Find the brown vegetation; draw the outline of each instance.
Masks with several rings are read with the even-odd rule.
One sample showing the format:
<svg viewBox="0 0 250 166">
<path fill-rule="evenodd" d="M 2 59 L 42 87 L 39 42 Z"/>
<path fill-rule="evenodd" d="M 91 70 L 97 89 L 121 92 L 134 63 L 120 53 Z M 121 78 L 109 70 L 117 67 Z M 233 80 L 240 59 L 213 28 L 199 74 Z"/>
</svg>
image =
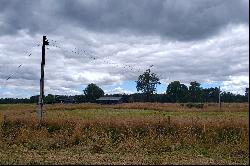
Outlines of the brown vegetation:
<svg viewBox="0 0 250 166">
<path fill-rule="evenodd" d="M 91 103 L 84 103 L 82 104 L 51 104 L 45 105 L 45 109 L 48 110 L 65 110 L 86 109 L 102 109 L 106 108 L 121 109 L 140 109 L 149 110 L 170 111 L 216 111 L 237 112 L 243 112 L 248 111 L 249 107 L 249 103 L 222 103 L 222 107 L 220 111 L 218 103 L 205 103 L 203 108 L 201 109 L 193 108 L 189 109 L 181 104 L 179 103 L 126 103 L 111 105 L 103 105 Z M 38 106 L 34 104 L 6 104 L 5 107 L 0 107 L 0 110 L 36 110 Z"/>
<path fill-rule="evenodd" d="M 113 159 L 109 156 L 109 162 L 116 164 L 171 164 L 175 163 L 180 164 L 190 164 L 190 162 L 182 162 L 186 155 L 192 158 L 197 155 L 208 159 L 214 159 L 211 161 L 206 160 L 199 163 L 196 159 L 192 164 L 248 164 L 249 127 L 248 118 L 244 117 L 234 117 L 218 116 L 201 118 L 197 117 L 166 117 L 158 115 L 143 117 L 112 117 L 114 118 L 106 117 L 90 120 L 74 118 L 61 118 L 53 119 L 46 117 L 41 124 L 38 124 L 35 115 L 34 110 L 30 109 L 29 111 L 22 110 L 9 112 L 7 118 L 1 117 L 0 142 L 0 147 L 6 150 L 19 148 L 26 149 L 30 152 L 38 153 L 42 151 L 53 151 L 54 156 L 55 155 L 65 149 L 71 155 L 79 155 L 80 161 L 73 157 L 69 159 L 62 158 L 58 156 L 52 160 L 44 159 L 39 160 L 41 164 L 49 161 L 53 164 L 65 164 L 68 160 L 75 164 L 85 164 L 92 161 L 92 164 L 108 164 L 100 155 L 112 155 L 117 157 L 118 153 L 122 160 Z M 175 104 L 134 103 L 136 104 L 125 104 L 108 106 L 104 106 L 91 104 L 69 105 L 56 105 L 46 106 L 46 110 L 65 110 L 102 108 L 125 109 L 151 109 L 163 111 L 180 111 L 185 108 Z M 238 112 L 240 110 L 245 111 L 246 105 L 242 104 L 238 105 L 236 110 L 236 106 L 232 104 L 224 107 L 224 111 L 234 111 Z M 99 156 L 99 159 L 94 159 L 84 158 L 79 152 L 89 153 L 90 156 Z M 31 164 L 35 164 L 30 160 L 19 160 L 12 163 Z M 4 157 L 5 152 L 0 152 L 3 158 L 0 163 L 10 163 L 6 156 Z M 203 111 L 209 111 L 217 109 L 212 106 L 206 105 Z M 176 159 L 171 162 L 169 155 Z M 135 154 L 128 158 L 128 154 Z M 141 157 L 144 156 L 145 160 Z"/>
</svg>

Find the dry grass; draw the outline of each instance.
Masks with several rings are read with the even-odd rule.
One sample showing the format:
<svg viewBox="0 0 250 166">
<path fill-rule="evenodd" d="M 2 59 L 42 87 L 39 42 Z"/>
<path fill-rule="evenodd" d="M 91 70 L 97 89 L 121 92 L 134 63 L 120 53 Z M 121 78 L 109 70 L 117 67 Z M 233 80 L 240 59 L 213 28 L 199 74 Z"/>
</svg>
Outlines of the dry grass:
<svg viewBox="0 0 250 166">
<path fill-rule="evenodd" d="M 248 116 L 236 116 L 242 112 L 248 115 L 247 104 L 227 104 L 224 108 L 224 112 L 233 113 L 233 116 L 227 116 L 223 114 L 220 116 L 194 116 L 192 115 L 200 114 L 200 110 L 195 109 L 191 109 L 192 116 L 172 116 L 168 119 L 169 114 L 163 116 L 171 111 L 184 114 L 187 109 L 175 104 L 160 104 L 156 103 L 150 104 L 134 103 L 132 104 L 125 104 L 108 106 L 104 106 L 92 104 L 66 105 L 46 105 L 47 115 L 40 125 L 37 121 L 34 105 L 29 105 L 18 108 L 10 105 L 15 110 L 6 109 L 1 112 L 0 141 L 0 164 L 249 164 L 249 138 L 249 120 Z M 98 112 L 101 116 L 97 116 L 91 119 L 81 118 L 75 113 L 70 116 L 57 116 L 56 119 L 51 116 L 69 114 L 76 110 L 84 115 L 88 111 Z M 125 112 L 131 109 L 139 109 L 140 116 L 134 116 L 130 113 L 122 116 L 115 114 L 117 112 Z M 201 110 L 207 113 L 211 113 L 218 108 L 213 105 L 207 105 Z M 106 115 L 100 114 L 104 110 L 116 115 Z M 4 119 L 3 112 L 7 118 Z"/>
<path fill-rule="evenodd" d="M 103 105 L 91 103 L 84 103 L 82 104 L 53 104 L 45 105 L 45 109 L 48 110 L 61 110 L 90 109 L 103 109 L 107 108 L 118 109 L 137 109 L 148 110 L 169 111 L 171 112 L 176 111 L 206 111 L 211 112 L 215 111 L 232 112 L 248 112 L 249 108 L 249 104 L 247 103 L 222 103 L 222 107 L 220 111 L 218 104 L 219 103 L 208 103 L 204 104 L 204 108 L 200 109 L 194 108 L 187 108 L 180 105 L 182 104 L 176 103 L 127 103 L 112 105 Z M 34 104 L 3 104 L 1 105 L 0 106 L 0 111 L 14 110 L 18 111 L 23 110 L 36 110 L 38 106 Z"/>
<path fill-rule="evenodd" d="M 167 111 L 171 111 L 169 112 L 176 111 L 187 111 L 185 110 L 192 111 L 201 111 L 199 110 L 206 111 L 215 111 L 234 112 L 239 112 L 248 111 L 249 106 L 248 103 L 224 103 L 222 104 L 222 108 L 220 111 L 217 103 L 209 103 L 205 104 L 203 109 L 199 109 L 195 108 L 189 109 L 185 107 L 181 106 L 181 104 L 169 103 L 126 103 L 114 105 L 102 105 L 96 104 L 86 103 L 84 104 L 76 104 L 72 105 L 70 104 L 66 105 L 62 104 L 49 105 L 45 107 L 49 110 L 64 110 L 85 109 L 102 109 L 106 108 L 121 109 L 137 109 L 150 110 Z"/>
</svg>

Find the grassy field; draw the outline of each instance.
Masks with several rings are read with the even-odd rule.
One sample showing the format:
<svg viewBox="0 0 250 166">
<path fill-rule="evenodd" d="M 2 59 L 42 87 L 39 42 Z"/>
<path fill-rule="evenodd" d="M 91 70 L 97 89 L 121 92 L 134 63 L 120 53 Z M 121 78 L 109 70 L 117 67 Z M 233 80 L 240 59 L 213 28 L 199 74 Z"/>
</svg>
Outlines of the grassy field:
<svg viewBox="0 0 250 166">
<path fill-rule="evenodd" d="M 205 104 L 204 108 L 199 109 L 195 108 L 188 108 L 179 104 L 141 103 L 128 103 L 130 104 L 108 105 L 84 104 L 58 104 L 45 106 L 46 111 L 44 119 L 40 125 L 37 121 L 36 113 L 37 105 L 27 104 L 0 105 L 0 164 L 244 164 L 249 165 L 249 111 L 249 107 L 248 103 L 239 104 L 235 103 L 229 104 L 223 102 L 221 111 L 216 103 Z"/>
</svg>

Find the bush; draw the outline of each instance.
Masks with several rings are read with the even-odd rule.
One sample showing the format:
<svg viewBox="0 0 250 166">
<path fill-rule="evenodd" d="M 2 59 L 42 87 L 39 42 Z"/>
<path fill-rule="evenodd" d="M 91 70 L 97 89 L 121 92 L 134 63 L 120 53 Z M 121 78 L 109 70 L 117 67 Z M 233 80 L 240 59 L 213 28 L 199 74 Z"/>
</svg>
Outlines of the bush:
<svg viewBox="0 0 250 166">
<path fill-rule="evenodd" d="M 194 108 L 192 107 L 197 108 L 203 108 L 204 106 L 204 104 L 202 103 L 188 103 L 187 102 L 186 107 L 190 108 Z"/>
</svg>

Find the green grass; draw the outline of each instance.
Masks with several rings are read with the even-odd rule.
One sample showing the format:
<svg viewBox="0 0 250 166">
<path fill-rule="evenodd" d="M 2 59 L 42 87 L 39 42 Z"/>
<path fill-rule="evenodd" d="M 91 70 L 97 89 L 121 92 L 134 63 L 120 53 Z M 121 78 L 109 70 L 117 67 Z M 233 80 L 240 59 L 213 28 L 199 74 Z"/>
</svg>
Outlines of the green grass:
<svg viewBox="0 0 250 166">
<path fill-rule="evenodd" d="M 88 109 L 84 110 L 69 110 L 51 111 L 47 111 L 46 114 L 49 117 L 47 118 L 53 117 L 51 118 L 56 118 L 58 114 L 62 117 L 68 117 L 84 119 L 93 119 L 100 118 L 125 117 L 141 117 L 157 115 L 164 115 L 157 111 L 149 110 L 144 110 L 126 109 Z"/>
<path fill-rule="evenodd" d="M 34 104 L 0 104 L 0 111 L 15 110 L 31 109 L 35 109 L 36 107 L 36 105 Z"/>
<path fill-rule="evenodd" d="M 191 112 L 187 111 L 183 112 L 166 112 L 151 110 L 126 109 L 109 109 L 105 108 L 107 109 L 92 109 L 78 110 L 80 109 L 72 110 L 52 110 L 46 111 L 46 115 L 44 115 L 49 117 L 47 118 L 58 118 L 59 114 L 60 116 L 59 117 L 68 118 L 90 119 L 104 118 L 123 117 L 147 117 L 154 116 L 165 117 L 169 116 L 174 117 L 194 117 L 203 118 L 210 117 L 208 118 L 215 117 L 237 117 L 248 118 L 249 114 L 248 112 Z"/>
</svg>

